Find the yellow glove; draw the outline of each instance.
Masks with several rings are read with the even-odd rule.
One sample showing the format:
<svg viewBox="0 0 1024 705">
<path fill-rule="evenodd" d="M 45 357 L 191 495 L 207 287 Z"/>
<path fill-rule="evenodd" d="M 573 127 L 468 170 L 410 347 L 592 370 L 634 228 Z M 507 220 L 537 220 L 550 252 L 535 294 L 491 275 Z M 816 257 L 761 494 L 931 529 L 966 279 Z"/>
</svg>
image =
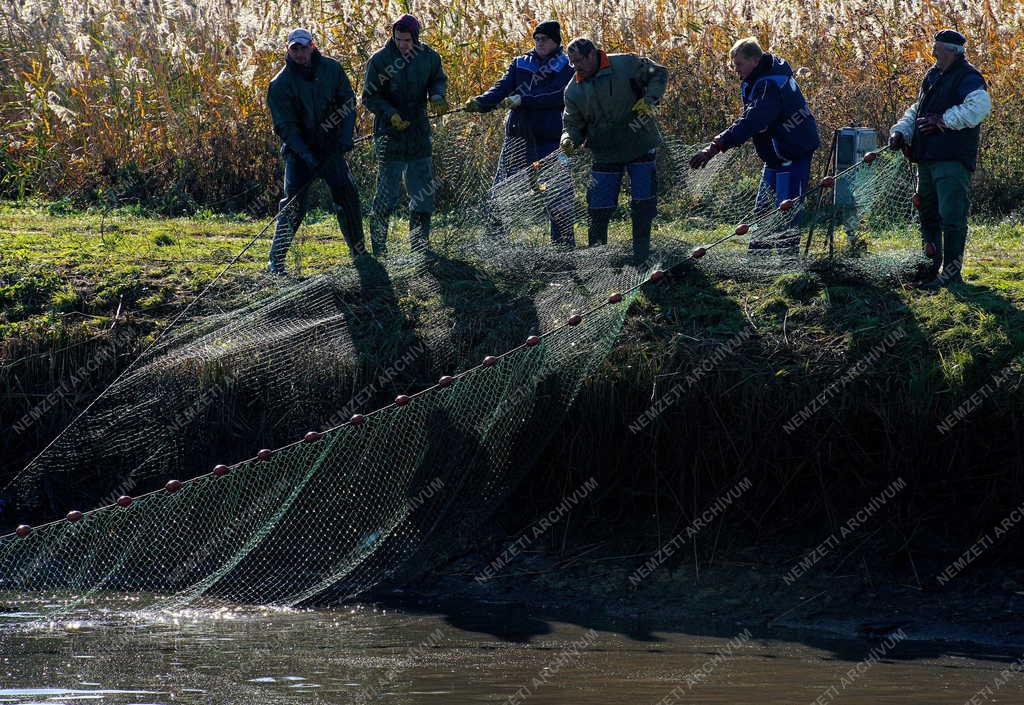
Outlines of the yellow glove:
<svg viewBox="0 0 1024 705">
<path fill-rule="evenodd" d="M 503 108 L 515 110 L 519 108 L 522 103 L 522 96 L 518 94 L 514 94 L 507 97 L 500 102 Z"/>
<path fill-rule="evenodd" d="M 645 99 L 641 98 L 634 103 L 631 110 L 639 115 L 646 116 L 653 115 L 656 110 L 656 106 L 653 104 L 646 101 Z"/>
<path fill-rule="evenodd" d="M 393 113 L 390 118 L 390 123 L 393 128 L 399 131 L 403 131 L 409 127 L 411 123 L 403 119 L 399 113 Z"/>
<path fill-rule="evenodd" d="M 560 143 L 561 150 L 569 157 L 573 156 L 576 152 L 577 148 L 570 137 L 566 134 L 562 136 Z"/>
<path fill-rule="evenodd" d="M 482 113 L 482 107 L 475 97 L 471 99 L 467 100 L 463 106 L 463 111 L 469 113 Z"/>
<path fill-rule="evenodd" d="M 430 99 L 429 105 L 432 115 L 437 116 L 449 111 L 450 107 L 446 99 L 442 96 L 435 96 Z"/>
</svg>

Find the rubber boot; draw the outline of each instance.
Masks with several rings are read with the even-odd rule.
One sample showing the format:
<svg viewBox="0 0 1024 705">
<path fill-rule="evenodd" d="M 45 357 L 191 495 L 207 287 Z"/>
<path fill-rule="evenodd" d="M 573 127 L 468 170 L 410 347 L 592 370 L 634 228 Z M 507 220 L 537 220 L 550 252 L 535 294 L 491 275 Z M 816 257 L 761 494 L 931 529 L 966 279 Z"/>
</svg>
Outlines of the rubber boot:
<svg viewBox="0 0 1024 705">
<path fill-rule="evenodd" d="M 943 239 L 943 252 L 941 277 L 948 284 L 962 283 L 962 276 L 961 272 L 964 258 L 967 233 L 966 227 L 954 227 L 944 228 Z"/>
<path fill-rule="evenodd" d="M 657 212 L 657 202 L 656 197 L 639 201 L 632 201 L 631 206 L 632 236 L 633 246 L 634 264 L 638 266 L 642 265 L 650 258 L 650 245 L 652 224 Z"/>
<path fill-rule="evenodd" d="M 351 255 L 352 259 L 367 255 L 360 203 L 357 192 L 352 188 L 346 190 L 342 202 L 336 204 L 336 214 L 338 223 Z"/>
<path fill-rule="evenodd" d="M 387 256 L 387 245 L 389 221 L 390 216 L 372 212 L 370 220 L 370 238 L 373 255 L 378 258 L 382 258 Z"/>
<path fill-rule="evenodd" d="M 429 239 L 431 220 L 431 213 L 427 212 L 418 212 L 414 211 L 410 213 L 410 250 L 419 253 L 425 253 L 429 252 Z"/>
<path fill-rule="evenodd" d="M 575 240 L 574 226 L 570 219 L 559 217 L 557 218 L 552 218 L 550 222 L 550 237 L 553 244 L 564 249 L 574 249 L 576 245 Z"/>
<path fill-rule="evenodd" d="M 614 209 L 612 208 L 592 208 L 588 210 L 589 217 L 588 240 L 588 246 L 604 245 L 607 244 L 609 222 Z"/>
</svg>

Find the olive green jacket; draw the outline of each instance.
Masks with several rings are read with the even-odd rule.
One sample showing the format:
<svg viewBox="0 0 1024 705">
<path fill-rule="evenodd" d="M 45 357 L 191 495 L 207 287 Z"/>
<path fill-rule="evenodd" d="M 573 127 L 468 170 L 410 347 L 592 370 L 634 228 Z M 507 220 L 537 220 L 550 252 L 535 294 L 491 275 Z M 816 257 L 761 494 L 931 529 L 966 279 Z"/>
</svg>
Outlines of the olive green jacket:
<svg viewBox="0 0 1024 705">
<path fill-rule="evenodd" d="M 385 159 L 407 161 L 431 156 L 431 126 L 427 112 L 428 99 L 435 97 L 445 97 L 447 80 L 438 54 L 426 44 L 416 43 L 410 58 L 403 57 L 392 39 L 376 53 L 368 61 L 361 99 L 362 104 L 375 115 L 374 133 L 378 151 Z M 400 132 L 390 124 L 391 116 L 397 113 L 411 125 Z"/>
<path fill-rule="evenodd" d="M 625 163 L 642 156 L 662 142 L 655 117 L 638 115 L 631 109 L 638 99 L 655 105 L 661 100 L 667 84 L 668 72 L 664 67 L 634 54 L 619 54 L 607 55 L 600 51 L 598 71 L 588 79 L 580 80 L 578 74 L 566 87 L 564 97 L 563 132 L 578 146 L 584 143 L 592 151 L 594 163 Z"/>
<path fill-rule="evenodd" d="M 282 153 L 290 152 L 307 161 L 318 161 L 352 149 L 356 113 L 355 95 L 345 71 L 337 61 L 314 52 L 309 68 L 299 66 L 290 60 L 270 82 L 266 100 L 272 117 L 274 131 L 282 141 Z"/>
</svg>

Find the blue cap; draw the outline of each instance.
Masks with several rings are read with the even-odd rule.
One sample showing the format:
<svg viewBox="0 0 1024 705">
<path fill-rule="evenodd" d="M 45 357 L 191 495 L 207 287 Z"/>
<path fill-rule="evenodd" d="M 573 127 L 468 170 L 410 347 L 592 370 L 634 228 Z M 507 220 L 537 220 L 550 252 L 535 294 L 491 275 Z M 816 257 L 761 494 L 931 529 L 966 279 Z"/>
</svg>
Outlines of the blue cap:
<svg viewBox="0 0 1024 705">
<path fill-rule="evenodd" d="M 960 46 L 964 46 L 966 42 L 966 37 L 959 32 L 951 29 L 945 29 L 938 32 L 934 37 L 934 41 Z"/>
<path fill-rule="evenodd" d="M 296 43 L 300 44 L 304 46 L 309 46 L 313 40 L 312 34 L 307 29 L 301 28 L 297 28 L 290 31 L 287 37 L 287 45 L 290 46 Z"/>
</svg>

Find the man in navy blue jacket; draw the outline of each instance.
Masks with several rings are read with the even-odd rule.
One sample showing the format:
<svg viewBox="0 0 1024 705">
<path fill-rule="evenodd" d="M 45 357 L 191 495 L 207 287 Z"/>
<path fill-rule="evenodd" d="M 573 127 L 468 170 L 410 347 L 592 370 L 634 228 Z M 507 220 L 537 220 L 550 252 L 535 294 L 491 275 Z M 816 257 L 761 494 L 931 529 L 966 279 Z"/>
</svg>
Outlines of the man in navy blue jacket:
<svg viewBox="0 0 1024 705">
<path fill-rule="evenodd" d="M 784 200 L 800 196 L 806 189 L 809 181 L 811 159 L 820 142 L 816 121 L 796 82 L 792 69 L 786 61 L 763 51 L 755 37 L 749 37 L 736 42 L 730 53 L 734 68 L 741 79 L 741 95 L 744 106 L 744 112 L 728 129 L 716 136 L 710 145 L 691 159 L 690 168 L 702 168 L 717 154 L 751 139 L 758 155 L 765 162 L 758 202 L 759 208 L 764 206 L 765 194 L 774 192 L 776 206 Z M 776 246 L 791 246 L 799 243 L 798 235 L 794 241 L 779 241 Z"/>
<path fill-rule="evenodd" d="M 505 139 L 495 179 L 497 183 L 554 152 L 558 148 L 562 131 L 563 93 L 574 74 L 561 44 L 560 24 L 551 20 L 539 23 L 533 33 L 535 48 L 514 60 L 503 77 L 486 92 L 467 101 L 464 107 L 465 112 L 489 112 L 501 106 L 510 110 L 505 125 Z M 567 167 L 559 176 L 556 184 L 545 185 L 547 209 L 551 218 L 551 237 L 553 242 L 569 246 L 574 245 L 572 186 Z"/>
</svg>

